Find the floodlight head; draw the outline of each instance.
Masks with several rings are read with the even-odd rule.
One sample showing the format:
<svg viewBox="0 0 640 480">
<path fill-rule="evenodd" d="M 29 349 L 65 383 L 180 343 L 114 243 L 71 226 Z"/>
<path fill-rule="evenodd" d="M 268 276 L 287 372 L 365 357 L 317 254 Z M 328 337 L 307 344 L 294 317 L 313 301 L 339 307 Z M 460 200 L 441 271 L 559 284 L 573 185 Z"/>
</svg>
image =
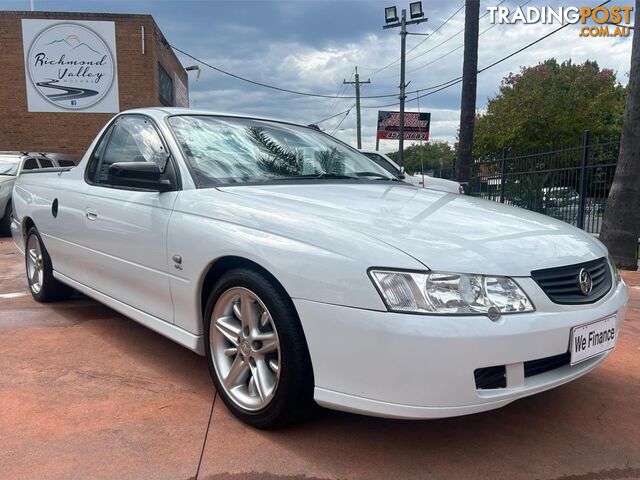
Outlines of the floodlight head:
<svg viewBox="0 0 640 480">
<path fill-rule="evenodd" d="M 416 1 L 418 2 L 414 2 L 410 3 L 410 17 L 411 19 L 415 19 L 424 17 L 424 14 L 421 1 Z"/>
<path fill-rule="evenodd" d="M 394 23 L 399 21 L 397 14 L 397 10 L 395 5 L 391 7 L 386 7 L 385 10 L 385 23 L 389 24 L 390 23 Z"/>
</svg>

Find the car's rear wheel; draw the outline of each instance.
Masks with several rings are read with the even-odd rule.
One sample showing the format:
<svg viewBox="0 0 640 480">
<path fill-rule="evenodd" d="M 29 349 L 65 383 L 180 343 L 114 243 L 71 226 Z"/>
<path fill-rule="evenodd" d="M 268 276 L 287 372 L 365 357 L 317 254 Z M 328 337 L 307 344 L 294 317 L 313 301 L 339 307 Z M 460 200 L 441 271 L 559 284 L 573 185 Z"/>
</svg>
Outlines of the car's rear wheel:
<svg viewBox="0 0 640 480">
<path fill-rule="evenodd" d="M 258 428 L 276 428 L 296 420 L 309 411 L 312 405 L 313 379 L 308 351 L 300 323 L 290 298 L 265 275 L 251 269 L 238 269 L 229 272 L 222 277 L 211 292 L 205 313 L 205 346 L 211 374 L 219 395 L 231 411 L 243 421 Z"/>
<path fill-rule="evenodd" d="M 32 226 L 27 235 L 25 254 L 25 263 L 27 278 L 32 296 L 36 301 L 44 303 L 68 299 L 73 293 L 73 289 L 57 280 L 53 276 L 53 270 L 51 260 L 48 253 L 36 228 Z"/>
</svg>

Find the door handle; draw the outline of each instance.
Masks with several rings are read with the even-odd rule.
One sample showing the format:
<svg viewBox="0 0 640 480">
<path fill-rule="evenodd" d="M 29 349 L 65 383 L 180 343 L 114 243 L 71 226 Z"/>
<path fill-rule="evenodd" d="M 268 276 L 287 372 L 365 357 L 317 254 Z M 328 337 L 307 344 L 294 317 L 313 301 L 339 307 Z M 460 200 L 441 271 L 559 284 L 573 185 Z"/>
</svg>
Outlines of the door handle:
<svg viewBox="0 0 640 480">
<path fill-rule="evenodd" d="M 95 210 L 88 208 L 85 211 L 85 215 L 88 220 L 93 221 L 97 220 L 98 216 L 97 212 Z"/>
</svg>

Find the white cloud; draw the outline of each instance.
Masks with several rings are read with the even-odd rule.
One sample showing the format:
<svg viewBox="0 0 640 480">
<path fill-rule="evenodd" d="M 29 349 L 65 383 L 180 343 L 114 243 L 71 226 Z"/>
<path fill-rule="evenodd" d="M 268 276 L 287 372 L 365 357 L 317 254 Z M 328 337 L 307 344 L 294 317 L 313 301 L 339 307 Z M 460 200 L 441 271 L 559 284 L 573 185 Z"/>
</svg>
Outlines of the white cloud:
<svg viewBox="0 0 640 480">
<path fill-rule="evenodd" d="M 348 43 L 328 42 L 324 45 L 313 45 L 291 41 L 280 41 L 276 38 L 258 42 L 242 56 L 230 56 L 222 49 L 213 57 L 204 60 L 240 75 L 267 83 L 305 92 L 318 92 L 333 95 L 342 90 L 345 96 L 354 96 L 353 86 L 341 87 L 342 81 L 351 77 L 354 67 L 358 65 L 362 81 L 371 77 L 372 84 L 363 87 L 363 96 L 386 94 L 398 95 L 399 68 L 397 64 L 376 74 L 375 70 L 396 60 L 399 54 L 399 40 L 397 32 L 376 30 Z M 192 106 L 216 110 L 250 113 L 308 123 L 347 109 L 355 103 L 352 99 L 343 98 L 338 101 L 289 95 L 232 80 L 205 68 L 199 83 L 191 83 Z M 560 61 L 571 59 L 576 63 L 594 59 L 603 67 L 617 71 L 619 81 L 626 84 L 632 39 L 592 38 L 579 38 L 577 26 L 571 26 L 478 76 L 478 110 L 486 107 L 487 99 L 497 92 L 501 79 L 509 73 L 552 57 Z M 461 11 L 451 22 L 408 55 L 407 79 L 411 81 L 408 91 L 436 85 L 460 76 L 462 68 L 462 48 L 437 61 L 443 55 L 462 44 L 462 35 L 458 35 L 441 46 L 433 48 L 464 27 L 464 17 Z M 499 25 L 480 36 L 479 68 L 488 65 L 555 29 L 558 25 Z M 455 142 L 459 119 L 460 87 L 456 86 L 420 100 L 420 110 L 432 112 L 431 139 Z M 374 148 L 377 110 L 362 108 L 363 143 L 366 148 Z M 353 109 L 334 134 L 339 138 L 355 146 L 355 110 Z M 421 26 L 413 31 L 431 31 L 451 14 L 453 8 L 448 1 L 431 15 L 434 19 L 425 27 Z M 363 106 L 396 103 L 397 98 L 362 99 Z M 322 123 L 322 127 L 330 132 L 337 128 L 342 115 Z M 422 41 L 424 36 L 409 37 L 408 49 Z M 380 145 L 385 150 L 396 149 L 398 145 L 387 141 Z M 229 25 L 228 34 L 242 31 L 242 25 Z M 481 21 L 480 32 L 490 26 L 488 18 Z M 416 101 L 407 103 L 407 110 L 417 111 Z"/>
</svg>

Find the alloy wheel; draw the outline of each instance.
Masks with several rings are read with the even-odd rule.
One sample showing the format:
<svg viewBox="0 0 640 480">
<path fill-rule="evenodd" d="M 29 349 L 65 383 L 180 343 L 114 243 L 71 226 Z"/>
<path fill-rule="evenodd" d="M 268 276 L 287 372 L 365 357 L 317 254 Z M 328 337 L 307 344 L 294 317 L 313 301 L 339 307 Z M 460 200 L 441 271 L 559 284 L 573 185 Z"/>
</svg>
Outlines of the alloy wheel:
<svg viewBox="0 0 640 480">
<path fill-rule="evenodd" d="M 26 247 L 27 253 L 26 261 L 27 269 L 27 274 L 30 287 L 34 294 L 38 294 L 42 288 L 44 277 L 44 264 L 40 242 L 36 234 L 29 236 Z"/>
<path fill-rule="evenodd" d="M 268 406 L 275 394 L 278 384 L 281 367 L 280 345 L 276 328 L 271 315 L 264 303 L 254 292 L 242 287 L 234 287 L 224 292 L 216 302 L 211 318 L 210 343 L 213 364 L 219 380 L 228 397 L 241 408 L 251 411 L 261 410 Z"/>
</svg>

